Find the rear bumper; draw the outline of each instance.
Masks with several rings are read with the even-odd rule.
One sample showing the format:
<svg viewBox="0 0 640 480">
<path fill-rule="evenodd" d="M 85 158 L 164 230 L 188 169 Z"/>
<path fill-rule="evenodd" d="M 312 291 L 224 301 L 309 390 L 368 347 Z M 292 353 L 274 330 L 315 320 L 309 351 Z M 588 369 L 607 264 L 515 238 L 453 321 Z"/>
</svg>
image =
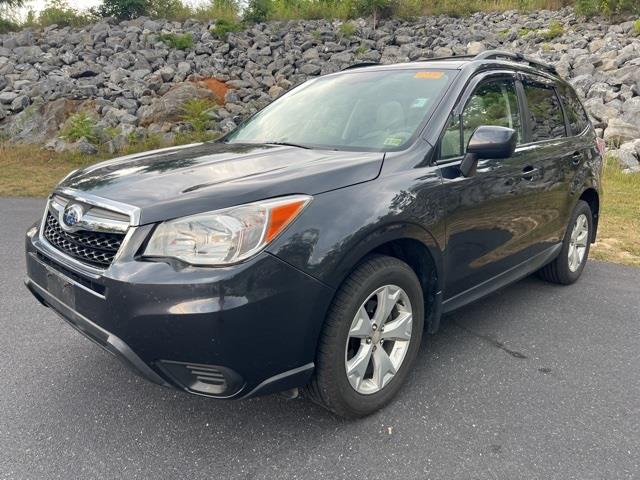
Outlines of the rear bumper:
<svg viewBox="0 0 640 480">
<path fill-rule="evenodd" d="M 228 268 L 182 268 L 166 263 L 137 261 L 133 258 L 122 258 L 102 275 L 90 276 L 50 256 L 46 248 L 39 248 L 39 238 L 35 235 L 26 238 L 27 287 L 39 301 L 53 310 L 78 331 L 119 358 L 142 377 L 156 384 L 173 387 L 196 394 L 220 398 L 238 398 L 270 393 L 304 385 L 312 374 L 317 341 L 333 290 L 268 253 L 263 253 L 248 262 Z"/>
</svg>

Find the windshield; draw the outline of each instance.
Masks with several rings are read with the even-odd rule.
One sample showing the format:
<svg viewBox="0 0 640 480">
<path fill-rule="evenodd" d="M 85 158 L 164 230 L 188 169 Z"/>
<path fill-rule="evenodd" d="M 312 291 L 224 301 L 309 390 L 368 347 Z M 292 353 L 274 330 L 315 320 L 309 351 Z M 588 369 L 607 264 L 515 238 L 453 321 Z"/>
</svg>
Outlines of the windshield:
<svg viewBox="0 0 640 480">
<path fill-rule="evenodd" d="M 239 127 L 224 139 L 231 143 L 285 143 L 309 147 L 356 150 L 383 151 L 400 149 L 407 144 L 446 89 L 456 72 L 451 70 L 399 70 L 350 72 L 341 75 L 322 77 L 308 82 L 275 101 Z"/>
</svg>

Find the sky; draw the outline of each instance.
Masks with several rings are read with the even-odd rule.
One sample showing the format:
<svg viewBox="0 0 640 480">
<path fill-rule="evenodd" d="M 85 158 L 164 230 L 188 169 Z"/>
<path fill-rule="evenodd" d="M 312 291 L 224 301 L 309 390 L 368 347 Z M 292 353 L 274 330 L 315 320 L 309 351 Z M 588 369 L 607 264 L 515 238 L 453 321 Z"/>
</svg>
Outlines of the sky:
<svg viewBox="0 0 640 480">
<path fill-rule="evenodd" d="M 98 5 L 101 3 L 101 0 L 67 0 L 67 3 L 75 9 L 80 10 L 85 10 Z M 21 15 L 25 15 L 28 10 L 40 11 L 43 9 L 47 2 L 46 0 L 27 0 L 25 5 L 22 9 Z M 196 4 L 201 3 L 205 0 L 187 0 L 186 4 L 187 3 L 192 4 Z"/>
<path fill-rule="evenodd" d="M 102 2 L 99 0 L 73 0 L 68 2 L 71 6 L 77 9 L 87 9 L 95 6 Z M 26 6 L 31 9 L 38 11 L 42 10 L 46 3 L 46 0 L 33 0 L 28 2 Z"/>
</svg>

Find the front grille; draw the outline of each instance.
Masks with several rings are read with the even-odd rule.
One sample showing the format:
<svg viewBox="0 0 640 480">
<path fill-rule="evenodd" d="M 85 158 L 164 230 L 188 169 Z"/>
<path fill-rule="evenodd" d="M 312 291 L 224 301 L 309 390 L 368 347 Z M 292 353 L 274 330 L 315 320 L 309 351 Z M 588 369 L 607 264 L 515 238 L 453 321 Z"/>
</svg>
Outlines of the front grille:
<svg viewBox="0 0 640 480">
<path fill-rule="evenodd" d="M 83 263 L 100 268 L 106 268 L 110 266 L 124 239 L 125 234 L 117 233 L 108 233 L 88 231 L 67 232 L 62 229 L 57 218 L 51 212 L 47 212 L 43 234 L 47 241 L 59 250 Z"/>
</svg>

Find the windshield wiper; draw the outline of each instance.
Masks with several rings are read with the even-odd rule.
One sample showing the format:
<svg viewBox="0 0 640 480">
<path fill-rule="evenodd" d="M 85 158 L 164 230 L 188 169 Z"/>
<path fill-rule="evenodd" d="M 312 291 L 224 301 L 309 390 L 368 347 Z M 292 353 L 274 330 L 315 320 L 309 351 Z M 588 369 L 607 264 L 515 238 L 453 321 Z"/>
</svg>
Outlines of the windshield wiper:
<svg viewBox="0 0 640 480">
<path fill-rule="evenodd" d="M 264 144 L 274 145 L 287 146 L 295 147 L 305 149 L 311 149 L 311 147 L 305 145 L 288 142 L 269 141 L 265 141 Z"/>
</svg>

